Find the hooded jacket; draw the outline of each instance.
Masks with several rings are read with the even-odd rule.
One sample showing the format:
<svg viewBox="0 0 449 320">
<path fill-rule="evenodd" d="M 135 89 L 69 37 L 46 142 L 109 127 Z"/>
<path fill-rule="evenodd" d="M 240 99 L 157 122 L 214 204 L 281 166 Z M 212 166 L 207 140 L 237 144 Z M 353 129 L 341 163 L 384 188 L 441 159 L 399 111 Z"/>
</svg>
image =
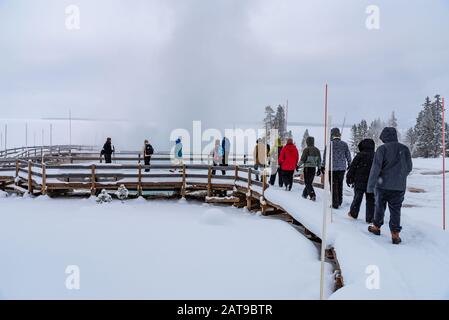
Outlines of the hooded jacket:
<svg viewBox="0 0 449 320">
<path fill-rule="evenodd" d="M 373 164 L 371 169 L 367 188 L 367 192 L 373 193 L 376 187 L 377 188 L 385 190 L 406 191 L 406 180 L 413 167 L 410 151 L 408 147 L 398 142 L 398 139 L 396 129 L 391 127 L 385 127 L 380 135 L 380 139 L 384 144 L 378 148 L 375 154 Z"/>
<path fill-rule="evenodd" d="M 255 165 L 260 166 L 265 166 L 267 163 L 267 158 L 269 154 L 269 146 L 260 140 L 258 140 L 253 152 L 253 157 Z"/>
<path fill-rule="evenodd" d="M 282 170 L 287 171 L 293 171 L 295 170 L 298 163 L 299 158 L 299 154 L 297 149 L 295 145 L 292 143 L 287 143 L 287 145 L 286 146 L 282 148 L 279 158 L 279 163 L 281 167 Z"/>
<path fill-rule="evenodd" d="M 303 151 L 300 161 L 299 165 L 304 165 L 302 166 L 312 168 L 316 167 L 319 167 L 321 164 L 321 155 L 319 149 L 314 146 L 314 137 L 310 136 L 306 138 L 306 144 L 307 146 Z"/>
<path fill-rule="evenodd" d="M 176 141 L 175 148 L 174 152 L 175 158 L 180 159 L 182 159 L 183 156 L 182 151 L 182 146 L 181 139 L 178 138 Z"/>
<path fill-rule="evenodd" d="M 351 163 L 351 154 L 348 146 L 346 142 L 342 141 L 339 135 L 333 135 L 330 145 L 331 152 L 332 158 L 332 167 L 328 170 L 337 171 L 346 171 L 347 167 L 349 167 Z M 323 157 L 323 161 L 322 166 L 325 167 L 326 165 L 326 148 Z"/>
<path fill-rule="evenodd" d="M 366 191 L 367 185 L 369 178 L 375 152 L 375 142 L 371 139 L 364 139 L 358 144 L 359 152 L 355 157 L 352 162 L 347 173 L 346 180 L 347 184 L 354 185 L 355 189 Z"/>
</svg>

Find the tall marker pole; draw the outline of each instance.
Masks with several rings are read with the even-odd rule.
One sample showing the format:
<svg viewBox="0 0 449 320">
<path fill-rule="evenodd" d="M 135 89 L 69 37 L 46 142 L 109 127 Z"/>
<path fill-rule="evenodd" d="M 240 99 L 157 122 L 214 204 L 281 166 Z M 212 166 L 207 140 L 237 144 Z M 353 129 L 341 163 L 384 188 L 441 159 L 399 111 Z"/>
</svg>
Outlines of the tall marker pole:
<svg viewBox="0 0 449 320">
<path fill-rule="evenodd" d="M 325 165 L 324 179 L 323 202 L 323 211 L 322 228 L 321 241 L 322 239 L 321 248 L 321 259 L 320 282 L 320 298 L 321 300 L 325 299 L 324 286 L 325 288 L 325 260 L 327 237 L 327 228 L 330 211 L 330 204 L 329 200 L 330 196 L 329 180 L 328 176 L 329 172 L 329 165 Z M 331 160 L 330 152 L 327 152 L 326 157 L 326 162 L 329 164 Z M 328 126 L 331 121 L 330 116 L 326 121 L 326 128 L 325 126 L 326 134 L 328 131 Z M 330 138 L 326 144 L 326 150 L 329 150 L 330 146 Z"/>
<path fill-rule="evenodd" d="M 5 148 L 5 152 L 7 149 L 7 135 L 8 129 L 7 131 L 8 127 L 7 129 L 7 124 L 5 124 L 5 134 L 4 138 L 5 138 L 4 146 Z"/>
<path fill-rule="evenodd" d="M 72 123 L 71 118 L 71 109 L 69 109 L 69 145 L 71 149 L 72 141 L 72 126 L 71 121 Z"/>
<path fill-rule="evenodd" d="M 442 136 L 443 162 L 443 230 L 446 230 L 446 203 L 445 198 L 446 192 L 445 169 L 446 151 L 446 147 L 445 142 L 446 144 L 445 137 L 445 100 L 443 96 L 442 101 Z"/>
<path fill-rule="evenodd" d="M 324 119 L 324 125 L 325 129 L 324 136 L 324 146 L 326 146 L 327 142 L 327 129 L 328 113 L 328 85 L 326 82 L 325 89 L 325 102 Z"/>
<path fill-rule="evenodd" d="M 28 147 L 28 123 L 25 123 L 25 147 Z"/>
</svg>

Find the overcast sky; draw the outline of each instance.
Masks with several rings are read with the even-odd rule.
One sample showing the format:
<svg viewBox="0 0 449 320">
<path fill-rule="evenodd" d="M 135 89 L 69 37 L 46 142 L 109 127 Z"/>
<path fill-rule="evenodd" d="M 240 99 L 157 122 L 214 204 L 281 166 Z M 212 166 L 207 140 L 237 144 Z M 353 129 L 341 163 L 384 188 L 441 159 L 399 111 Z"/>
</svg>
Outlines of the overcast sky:
<svg viewBox="0 0 449 320">
<path fill-rule="evenodd" d="M 146 0 L 120 1 L 80 0 L 0 0 L 0 124 L 9 123 L 15 118 L 66 117 L 70 107 L 74 117 L 107 119 L 94 129 L 74 130 L 77 141 L 83 143 L 93 136 L 114 135 L 118 127 L 125 128 L 121 134 L 140 141 L 143 133 L 165 145 L 173 128 L 191 128 L 192 120 L 201 120 L 204 128 L 211 127 L 222 129 L 263 120 L 263 106 L 289 102 L 289 121 L 322 122 L 323 88 L 327 81 L 330 87 L 329 105 L 334 121 L 342 122 L 346 114 L 348 124 L 363 118 L 388 117 L 392 110 L 396 111 L 400 126 L 411 126 L 426 95 L 447 94 L 449 82 L 449 0 L 384 0 L 380 1 L 348 0 L 335 1 L 263 0 Z M 365 25 L 367 5 L 377 5 L 380 9 L 380 30 L 368 30 Z M 66 7 L 73 4 L 80 8 L 80 30 L 66 29 Z M 125 124 L 108 120 L 123 120 Z"/>
</svg>

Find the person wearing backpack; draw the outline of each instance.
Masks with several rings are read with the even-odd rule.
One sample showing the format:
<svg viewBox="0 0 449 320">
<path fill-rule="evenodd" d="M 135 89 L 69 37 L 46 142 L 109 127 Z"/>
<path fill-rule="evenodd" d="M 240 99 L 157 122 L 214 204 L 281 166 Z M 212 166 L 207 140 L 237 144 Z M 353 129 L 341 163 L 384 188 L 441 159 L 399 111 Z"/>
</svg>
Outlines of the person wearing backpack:
<svg viewBox="0 0 449 320">
<path fill-rule="evenodd" d="M 211 155 L 213 160 L 213 166 L 218 166 L 223 165 L 224 151 L 219 139 L 218 138 L 215 142 L 215 144 L 214 149 L 211 151 Z M 212 171 L 212 175 L 214 175 L 216 174 L 216 170 L 214 168 Z M 226 171 L 224 170 L 222 170 L 222 175 L 226 175 Z"/>
<path fill-rule="evenodd" d="M 112 145 L 112 141 L 110 137 L 108 137 L 101 151 L 100 158 L 101 161 L 101 156 L 104 156 L 105 160 L 105 163 L 109 164 L 112 163 L 112 155 L 115 151 L 115 147 Z"/>
<path fill-rule="evenodd" d="M 303 166 L 303 171 L 305 187 L 303 191 L 302 196 L 305 200 L 309 196 L 311 201 L 316 201 L 316 195 L 313 186 L 313 182 L 316 175 L 320 176 L 321 172 L 320 168 L 321 162 L 321 154 L 318 148 L 314 144 L 314 137 L 310 136 L 306 138 L 306 143 L 307 147 L 303 151 L 302 155 L 300 159 L 299 166 Z"/>
<path fill-rule="evenodd" d="M 366 210 L 365 215 L 367 223 L 373 223 L 375 204 L 374 193 L 367 193 L 367 186 L 371 168 L 375 152 L 375 143 L 373 139 L 363 139 L 358 145 L 359 152 L 352 161 L 346 176 L 346 181 L 347 185 L 354 188 L 354 198 L 349 211 L 348 216 L 354 219 L 357 219 L 359 214 L 361 203 L 365 193 Z"/>
<path fill-rule="evenodd" d="M 144 148 L 143 152 L 144 156 L 145 172 L 149 172 L 150 170 L 149 165 L 150 167 L 151 156 L 153 155 L 154 151 L 153 147 L 152 146 L 147 139 L 144 142 Z"/>
<path fill-rule="evenodd" d="M 182 166 L 183 164 L 183 145 L 181 139 L 181 137 L 177 137 L 179 138 L 175 141 L 174 152 L 174 158 L 172 158 L 172 163 L 177 166 Z M 171 169 L 168 171 L 172 172 L 176 172 L 176 169 Z"/>
</svg>

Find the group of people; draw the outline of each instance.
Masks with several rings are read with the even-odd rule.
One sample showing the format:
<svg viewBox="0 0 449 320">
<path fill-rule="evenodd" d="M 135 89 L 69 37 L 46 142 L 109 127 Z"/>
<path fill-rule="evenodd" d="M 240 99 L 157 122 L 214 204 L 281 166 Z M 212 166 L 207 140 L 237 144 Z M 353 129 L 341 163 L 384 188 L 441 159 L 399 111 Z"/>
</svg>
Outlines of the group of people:
<svg viewBox="0 0 449 320">
<path fill-rule="evenodd" d="M 354 219 L 358 218 L 362 201 L 365 195 L 366 208 L 365 219 L 370 225 L 367 230 L 376 235 L 381 235 L 381 228 L 384 223 L 385 210 L 388 204 L 390 215 L 389 225 L 392 236 L 392 242 L 397 245 L 402 241 L 399 235 L 402 228 L 400 224 L 401 214 L 401 209 L 405 194 L 407 177 L 412 169 L 411 155 L 408 147 L 398 142 L 397 130 L 392 127 L 385 127 L 382 132 L 379 139 L 384 143 L 375 150 L 375 142 L 371 139 L 363 139 L 358 146 L 359 151 L 353 160 L 347 143 L 341 140 L 341 131 L 337 128 L 331 129 L 330 153 L 331 165 L 328 169 L 330 185 L 332 193 L 332 207 L 337 210 L 343 203 L 343 184 L 346 176 L 346 184 L 354 189 L 354 197 L 349 211 L 348 216 Z M 320 151 L 315 145 L 314 137 L 310 136 L 306 138 L 306 145 L 300 157 L 298 150 L 292 138 L 287 139 L 285 146 L 278 137 L 272 149 L 263 138 L 257 140 L 253 153 L 255 170 L 270 167 L 271 173 L 269 180 L 270 185 L 274 185 L 277 177 L 279 185 L 289 191 L 292 189 L 294 173 L 302 168 L 305 187 L 301 197 L 315 201 L 316 195 L 313 185 L 315 176 L 320 176 L 325 173 L 326 165 L 326 148 L 322 159 Z M 228 138 L 224 137 L 216 140 L 210 155 L 214 166 L 227 166 L 230 152 L 230 142 Z M 145 139 L 143 151 L 146 172 L 150 172 L 150 161 L 154 151 L 149 141 Z M 115 150 L 109 137 L 100 152 L 104 157 L 106 163 L 111 163 L 112 155 Z M 177 138 L 174 150 L 174 162 L 182 165 L 182 145 L 181 138 Z M 226 174 L 224 169 L 221 174 Z M 214 169 L 212 175 L 216 174 Z"/>
<path fill-rule="evenodd" d="M 382 132 L 379 139 L 384 143 L 375 150 L 375 143 L 373 139 L 363 139 L 358 146 L 359 151 L 353 160 L 347 143 L 341 140 L 341 131 L 337 128 L 331 129 L 330 153 L 331 165 L 328 169 L 330 185 L 332 193 L 332 207 L 336 209 L 340 208 L 343 202 L 343 186 L 346 173 L 346 184 L 354 189 L 354 197 L 349 211 L 348 216 L 354 219 L 358 218 L 362 201 L 365 195 L 366 209 L 366 222 L 370 224 L 367 231 L 380 236 L 387 204 L 390 212 L 389 226 L 393 244 L 401 243 L 400 233 L 402 229 L 400 222 L 402 205 L 406 189 L 407 177 L 412 169 L 411 155 L 408 147 L 399 143 L 396 129 L 392 127 L 385 127 Z M 278 138 L 272 151 L 262 140 L 258 140 L 254 152 L 255 168 L 270 165 L 271 173 L 269 183 L 274 186 L 277 174 L 280 188 L 285 186 L 286 190 L 291 190 L 295 170 L 303 169 L 304 187 L 302 197 L 316 201 L 316 196 L 313 186 L 314 176 L 320 176 L 325 173 L 326 165 L 326 148 L 322 160 L 320 150 L 314 146 L 314 137 L 309 136 L 306 140 L 306 145 L 299 159 L 299 152 L 292 139 L 287 139 L 285 147 Z"/>
</svg>

